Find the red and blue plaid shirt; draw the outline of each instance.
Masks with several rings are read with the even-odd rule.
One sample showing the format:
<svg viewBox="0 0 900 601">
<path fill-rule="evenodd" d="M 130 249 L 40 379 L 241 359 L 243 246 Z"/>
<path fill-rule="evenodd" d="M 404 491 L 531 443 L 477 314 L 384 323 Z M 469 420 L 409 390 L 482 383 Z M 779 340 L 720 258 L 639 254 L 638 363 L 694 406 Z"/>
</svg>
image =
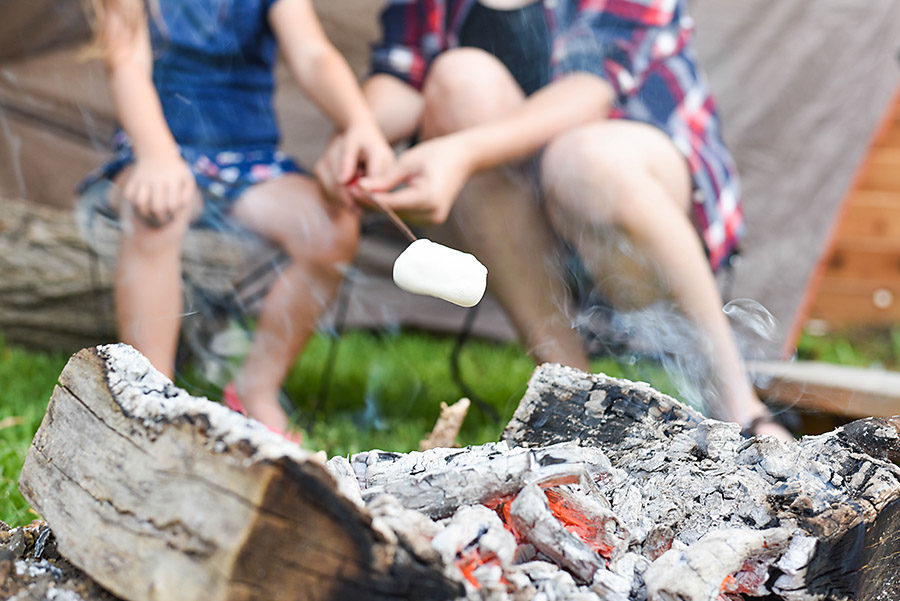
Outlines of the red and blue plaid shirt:
<svg viewBox="0 0 900 601">
<path fill-rule="evenodd" d="M 600 76 L 611 84 L 617 96 L 609 118 L 633 119 L 655 125 L 667 133 L 687 159 L 694 185 L 693 221 L 706 247 L 712 267 L 717 270 L 731 255 L 745 232 L 739 182 L 733 159 L 721 140 L 716 109 L 701 73 L 697 69 L 692 48 L 693 22 L 685 10 L 686 0 L 543 0 L 552 45 L 550 70 L 552 79 L 583 70 Z M 441 52 L 458 46 L 458 35 L 474 0 L 389 0 L 381 16 L 384 39 L 373 48 L 373 72 L 391 74 L 421 89 L 431 63 Z"/>
</svg>

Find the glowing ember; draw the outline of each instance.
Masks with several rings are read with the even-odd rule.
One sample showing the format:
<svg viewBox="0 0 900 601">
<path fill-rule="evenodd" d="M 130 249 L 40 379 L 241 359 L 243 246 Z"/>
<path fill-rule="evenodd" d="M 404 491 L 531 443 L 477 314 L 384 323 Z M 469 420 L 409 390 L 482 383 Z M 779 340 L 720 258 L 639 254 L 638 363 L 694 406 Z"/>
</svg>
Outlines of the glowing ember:
<svg viewBox="0 0 900 601">
<path fill-rule="evenodd" d="M 477 547 L 473 547 L 460 551 L 457 558 L 456 563 L 465 579 L 477 589 L 481 587 L 481 584 L 475 576 L 474 573 L 476 569 L 484 565 L 493 565 L 500 566 L 500 560 L 495 556 L 486 557 L 481 553 Z M 507 586 L 507 581 L 501 577 L 500 582 Z"/>
<path fill-rule="evenodd" d="M 573 507 L 568 503 L 566 498 L 550 487 L 544 491 L 548 499 L 550 508 L 555 517 L 563 524 L 565 528 L 577 536 L 603 557 L 609 559 L 612 553 L 613 548 L 605 542 L 606 539 L 602 524 Z"/>
</svg>

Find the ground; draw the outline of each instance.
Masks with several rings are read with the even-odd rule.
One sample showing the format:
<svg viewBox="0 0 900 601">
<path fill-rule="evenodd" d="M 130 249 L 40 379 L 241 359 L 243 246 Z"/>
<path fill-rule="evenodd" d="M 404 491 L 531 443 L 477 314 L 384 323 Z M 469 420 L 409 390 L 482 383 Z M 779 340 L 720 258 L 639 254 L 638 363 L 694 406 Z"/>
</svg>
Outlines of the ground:
<svg viewBox="0 0 900 601">
<path fill-rule="evenodd" d="M 0 521 L 0 599 L 11 601 L 119 601 L 57 553 L 55 540 L 47 525 L 39 520 L 24 527 L 12 528 Z"/>
</svg>

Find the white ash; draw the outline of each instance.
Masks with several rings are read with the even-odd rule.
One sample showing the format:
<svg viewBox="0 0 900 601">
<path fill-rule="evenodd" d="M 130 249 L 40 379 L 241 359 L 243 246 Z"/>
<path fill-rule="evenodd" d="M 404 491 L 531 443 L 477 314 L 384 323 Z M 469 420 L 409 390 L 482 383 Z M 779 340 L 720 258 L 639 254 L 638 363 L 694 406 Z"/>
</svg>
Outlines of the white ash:
<svg viewBox="0 0 900 601">
<path fill-rule="evenodd" d="M 107 384 L 125 415 L 140 421 L 149 432 L 161 432 L 165 425 L 181 419 L 195 423 L 203 423 L 206 427 L 206 435 L 214 452 L 223 452 L 232 447 L 246 445 L 252 450 L 252 461 L 289 458 L 299 462 L 317 460 L 314 454 L 276 434 L 254 419 L 244 417 L 221 404 L 201 397 L 194 397 L 175 385 L 165 376 L 153 367 L 147 359 L 133 347 L 123 344 L 115 344 L 96 347 L 108 367 L 106 374 Z"/>
<path fill-rule="evenodd" d="M 481 505 L 474 505 L 461 508 L 447 521 L 445 527 L 432 538 L 432 545 L 440 554 L 446 563 L 452 563 L 459 553 L 469 547 L 477 546 L 480 555 L 485 559 L 496 557 L 502 566 L 510 566 L 513 560 L 516 548 L 515 538 L 505 527 L 495 512 Z"/>
<path fill-rule="evenodd" d="M 359 507 L 364 507 L 365 503 L 362 498 L 361 490 L 355 473 L 348 459 L 342 456 L 335 456 L 326 462 L 326 469 L 335 481 L 339 492 L 345 497 L 350 500 Z"/>
<path fill-rule="evenodd" d="M 724 579 L 739 572 L 748 560 L 768 558 L 773 564 L 788 546 L 792 533 L 783 527 L 761 531 L 745 529 L 718 530 L 711 532 L 684 550 L 672 549 L 664 554 L 647 568 L 644 577 L 649 601 L 665 601 L 677 599 L 681 601 L 714 601 L 720 593 Z M 764 596 L 769 592 L 765 589 L 754 591 L 754 596 Z"/>
<path fill-rule="evenodd" d="M 460 449 L 439 448 L 405 454 L 391 453 L 376 450 L 353 455 L 350 460 L 359 479 L 364 500 L 376 494 L 387 493 L 398 498 L 405 507 L 422 511 L 431 517 L 440 518 L 451 514 L 460 506 L 480 503 L 515 494 L 528 483 L 539 482 L 546 484 L 578 481 L 585 472 L 594 481 L 619 481 L 625 476 L 613 469 L 602 450 L 565 443 L 538 449 L 512 448 L 501 442 Z"/>
<path fill-rule="evenodd" d="M 420 512 L 404 508 L 397 500 L 389 495 L 379 495 L 370 501 L 367 507 L 373 518 L 373 526 L 380 531 L 385 531 L 393 533 L 411 553 L 427 563 L 437 564 L 442 561 L 441 553 L 432 543 L 432 539 L 440 533 L 443 528 Z"/>
<path fill-rule="evenodd" d="M 22 560 L 17 560 L 14 565 L 17 576 L 26 576 L 32 579 L 38 578 L 45 575 L 49 575 L 58 580 L 62 578 L 63 574 L 61 570 L 46 560 L 46 558 L 36 562 L 29 562 Z"/>
<path fill-rule="evenodd" d="M 584 541 L 576 535 L 567 530 L 551 511 L 545 494 L 537 485 L 531 484 L 522 489 L 511 504 L 510 511 L 512 522 L 518 532 L 527 538 L 539 551 L 578 578 L 582 583 L 590 582 L 595 572 L 605 566 L 605 560 Z"/>
<path fill-rule="evenodd" d="M 629 601 L 633 580 L 606 569 L 599 569 L 594 573 L 591 585 L 591 590 L 603 601 Z"/>
<path fill-rule="evenodd" d="M 772 591 L 787 601 L 813 601 L 819 597 L 811 595 L 806 589 L 806 576 L 809 565 L 813 558 L 817 543 L 817 539 L 795 533 L 787 550 L 776 563 L 775 567 L 783 573 L 775 581 Z"/>
<path fill-rule="evenodd" d="M 62 589 L 54 587 L 51 587 L 47 590 L 46 597 L 49 601 L 84 601 L 82 597 L 77 593 L 68 589 Z"/>
</svg>

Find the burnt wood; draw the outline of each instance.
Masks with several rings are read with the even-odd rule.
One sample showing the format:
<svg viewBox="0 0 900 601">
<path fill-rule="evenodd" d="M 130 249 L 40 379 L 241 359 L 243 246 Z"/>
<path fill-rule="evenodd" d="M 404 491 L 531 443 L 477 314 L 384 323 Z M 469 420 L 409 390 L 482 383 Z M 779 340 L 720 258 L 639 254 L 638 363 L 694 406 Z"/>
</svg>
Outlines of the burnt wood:
<svg viewBox="0 0 900 601">
<path fill-rule="evenodd" d="M 682 536 L 698 513 L 709 522 L 717 521 L 707 500 L 718 493 L 717 505 L 733 506 L 723 513 L 742 515 L 751 528 L 778 527 L 799 530 L 816 539 L 817 544 L 804 579 L 811 598 L 883 601 L 900 598 L 900 522 L 900 469 L 893 462 L 900 458 L 900 418 L 864 418 L 820 436 L 806 437 L 796 444 L 786 444 L 767 437 L 740 440 L 737 426 L 705 419 L 693 410 L 647 386 L 549 364 L 537 369 L 515 414 L 502 436 L 510 444 L 536 447 L 568 441 L 604 450 L 615 468 L 624 470 L 642 484 L 646 495 L 640 512 L 653 513 L 660 503 L 674 517 L 675 538 Z M 710 486 L 708 478 L 716 476 L 733 479 L 734 488 Z M 667 494 L 666 483 L 677 490 Z"/>
<path fill-rule="evenodd" d="M 381 601 L 456 598 L 462 588 L 442 575 L 439 567 L 423 561 L 388 533 L 374 527 L 369 512 L 339 493 L 325 466 L 310 453 L 217 403 L 192 397 L 172 384 L 130 347 L 114 345 L 84 350 L 74 355 L 61 375 L 42 424 L 29 450 L 20 479 L 20 491 L 53 529 L 60 553 L 113 593 L 130 601 L 370 600 Z"/>
</svg>

